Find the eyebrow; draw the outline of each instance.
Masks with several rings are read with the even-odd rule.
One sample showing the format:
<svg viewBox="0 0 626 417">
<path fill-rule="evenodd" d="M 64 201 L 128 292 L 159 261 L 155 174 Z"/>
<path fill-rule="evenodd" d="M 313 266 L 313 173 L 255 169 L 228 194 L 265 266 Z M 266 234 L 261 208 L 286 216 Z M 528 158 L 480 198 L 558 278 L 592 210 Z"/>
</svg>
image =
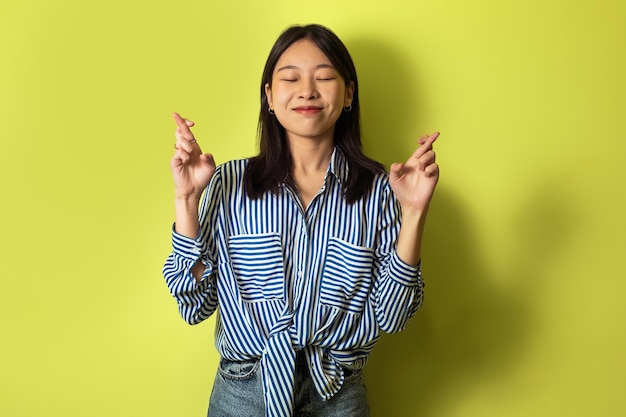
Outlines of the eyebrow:
<svg viewBox="0 0 626 417">
<path fill-rule="evenodd" d="M 284 70 L 294 70 L 300 69 L 298 66 L 294 65 L 286 65 L 276 70 L 276 74 L 277 73 Z M 329 68 L 335 70 L 335 66 L 328 64 L 320 64 L 315 67 L 315 69 Z"/>
</svg>

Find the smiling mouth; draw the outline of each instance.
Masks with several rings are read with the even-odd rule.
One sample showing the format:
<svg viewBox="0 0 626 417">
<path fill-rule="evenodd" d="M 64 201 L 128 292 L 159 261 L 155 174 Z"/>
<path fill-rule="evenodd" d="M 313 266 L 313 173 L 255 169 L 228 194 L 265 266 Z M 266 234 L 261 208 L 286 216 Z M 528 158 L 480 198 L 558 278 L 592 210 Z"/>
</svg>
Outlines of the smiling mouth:
<svg viewBox="0 0 626 417">
<path fill-rule="evenodd" d="M 306 114 L 310 114 L 319 112 L 323 109 L 321 107 L 311 106 L 302 106 L 292 109 L 296 112 Z"/>
</svg>

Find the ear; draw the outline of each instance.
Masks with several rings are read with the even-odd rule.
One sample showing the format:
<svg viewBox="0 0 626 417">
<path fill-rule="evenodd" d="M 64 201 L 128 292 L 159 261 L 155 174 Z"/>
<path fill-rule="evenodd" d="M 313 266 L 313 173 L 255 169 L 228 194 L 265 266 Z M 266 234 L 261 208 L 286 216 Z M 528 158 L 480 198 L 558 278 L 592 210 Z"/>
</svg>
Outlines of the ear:
<svg viewBox="0 0 626 417">
<path fill-rule="evenodd" d="M 269 83 L 266 83 L 265 86 L 265 93 L 267 97 L 267 103 L 269 107 L 269 108 L 273 108 L 273 104 L 272 93 L 271 88 Z"/>
<path fill-rule="evenodd" d="M 354 82 L 351 81 L 349 85 L 346 86 L 345 96 L 344 103 L 344 107 L 350 106 L 353 100 L 354 88 Z"/>
</svg>

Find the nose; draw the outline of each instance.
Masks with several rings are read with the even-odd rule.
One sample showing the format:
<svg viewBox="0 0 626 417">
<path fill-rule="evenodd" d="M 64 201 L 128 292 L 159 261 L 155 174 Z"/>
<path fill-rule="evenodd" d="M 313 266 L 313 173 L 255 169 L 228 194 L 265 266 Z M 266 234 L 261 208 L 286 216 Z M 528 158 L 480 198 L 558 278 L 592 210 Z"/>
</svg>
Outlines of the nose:
<svg viewBox="0 0 626 417">
<path fill-rule="evenodd" d="M 314 99 L 318 97 L 318 93 L 316 87 L 315 80 L 306 78 L 302 80 L 300 93 L 299 98 L 303 99 L 310 100 Z"/>
</svg>

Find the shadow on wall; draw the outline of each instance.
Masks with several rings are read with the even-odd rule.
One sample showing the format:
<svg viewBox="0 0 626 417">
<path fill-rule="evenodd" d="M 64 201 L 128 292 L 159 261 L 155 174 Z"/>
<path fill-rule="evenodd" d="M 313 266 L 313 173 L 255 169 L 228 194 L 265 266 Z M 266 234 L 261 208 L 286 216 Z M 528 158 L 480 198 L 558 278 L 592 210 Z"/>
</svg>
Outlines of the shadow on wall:
<svg viewBox="0 0 626 417">
<path fill-rule="evenodd" d="M 521 285 L 524 272 L 522 264 L 512 277 L 502 277 L 511 284 L 499 289 L 476 248 L 462 204 L 446 190 L 444 175 L 430 209 L 424 245 L 424 277 L 427 284 L 425 305 L 404 332 L 394 335 L 384 335 L 372 354 L 365 371 L 373 416 L 397 417 L 416 416 L 445 416 L 449 407 L 481 383 L 491 382 L 513 365 L 527 342 L 530 320 Z M 359 73 L 364 121 L 364 135 L 367 153 L 384 163 L 405 160 L 415 148 L 414 138 L 421 133 L 411 131 L 424 115 L 420 108 L 428 104 L 421 102 L 418 70 L 411 69 L 391 47 L 373 39 L 348 42 Z"/>
<path fill-rule="evenodd" d="M 384 335 L 373 353 L 365 372 L 371 399 L 372 416 L 449 416 L 448 408 L 482 385 L 492 383 L 516 365 L 516 360 L 526 347 L 531 319 L 524 298 L 529 295 L 516 285 L 523 279 L 523 268 L 518 270 L 518 276 L 504 278 L 513 285 L 498 288 L 477 251 L 463 214 L 463 209 L 444 188 L 440 188 L 431 206 L 424 245 L 424 278 L 427 285 L 425 303 L 404 332 L 393 335 Z"/>
<path fill-rule="evenodd" d="M 400 59 L 402 53 L 394 52 L 393 46 L 382 44 L 376 39 L 354 39 L 346 42 L 355 63 L 359 80 L 359 89 L 364 147 L 367 154 L 387 166 L 394 162 L 404 161 L 415 149 L 419 136 L 427 132 L 415 132 L 416 127 L 423 116 L 424 110 L 420 101 L 419 75 Z"/>
<path fill-rule="evenodd" d="M 576 188 L 564 189 L 568 176 L 558 176 L 534 187 L 525 203 L 511 214 L 510 230 L 503 230 L 502 244 L 512 248 L 505 276 L 498 276 L 488 270 L 484 255 L 477 250 L 462 204 L 441 185 L 432 201 L 424 243 L 424 279 L 427 284 L 425 304 L 402 333 L 391 335 L 384 335 L 375 349 L 365 370 L 373 416 L 397 417 L 402 416 L 449 416 L 452 409 L 476 390 L 489 389 L 487 395 L 499 396 L 502 392 L 493 389 L 506 381 L 506 376 L 521 364 L 538 327 L 542 327 L 544 321 L 535 307 L 550 301 L 542 298 L 543 290 L 551 281 L 550 269 L 562 263 L 569 263 L 568 249 L 576 239 L 575 229 L 585 224 L 584 214 L 573 208 Z"/>
</svg>

